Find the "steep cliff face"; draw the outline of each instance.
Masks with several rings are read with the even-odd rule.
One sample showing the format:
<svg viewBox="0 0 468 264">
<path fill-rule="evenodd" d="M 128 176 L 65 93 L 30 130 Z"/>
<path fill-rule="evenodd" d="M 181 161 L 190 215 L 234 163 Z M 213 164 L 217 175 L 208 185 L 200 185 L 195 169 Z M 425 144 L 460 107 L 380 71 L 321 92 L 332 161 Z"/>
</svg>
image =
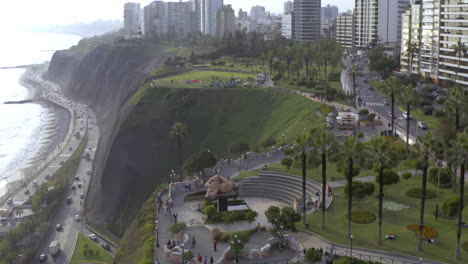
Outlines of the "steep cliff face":
<svg viewBox="0 0 468 264">
<path fill-rule="evenodd" d="M 110 147 L 121 123 L 131 109 L 122 107 L 124 103 L 142 84 L 150 71 L 156 68 L 172 55 L 162 47 L 155 47 L 103 45 L 88 51 L 69 50 L 56 52 L 51 61 L 47 77 L 61 86 L 67 96 L 90 106 L 96 113 L 101 131 L 101 136 L 95 164 L 94 176 L 92 180 L 86 205 L 89 219 L 98 223 L 104 223 L 115 214 L 115 209 L 107 207 L 106 189 L 102 187 L 102 172 L 107 161 Z"/>
</svg>

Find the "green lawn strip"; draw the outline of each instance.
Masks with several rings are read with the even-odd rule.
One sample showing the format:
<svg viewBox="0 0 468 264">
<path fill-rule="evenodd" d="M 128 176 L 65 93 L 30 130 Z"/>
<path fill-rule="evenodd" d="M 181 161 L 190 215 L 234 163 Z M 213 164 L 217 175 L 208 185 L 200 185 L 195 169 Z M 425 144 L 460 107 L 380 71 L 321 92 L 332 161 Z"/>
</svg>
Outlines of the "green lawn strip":
<svg viewBox="0 0 468 264">
<path fill-rule="evenodd" d="M 112 264 L 113 260 L 111 256 L 103 249 L 97 244 L 86 237 L 80 233 L 78 237 L 78 240 L 70 263 L 75 263 L 96 262 Z"/>
<path fill-rule="evenodd" d="M 279 163 L 268 164 L 268 170 L 298 176 L 302 176 L 302 170 L 298 164 L 294 165 L 289 169 Z M 345 178 L 342 173 L 337 171 L 337 165 L 334 163 L 327 163 L 327 180 L 329 181 L 333 180 L 330 178 L 334 177 L 334 180 L 344 180 Z M 320 182 L 322 181 L 321 167 L 316 168 L 308 168 L 306 173 L 308 178 Z M 243 179 L 258 175 L 258 172 L 263 171 L 260 169 L 251 171 L 243 172 L 235 179 Z M 355 179 L 359 180 L 359 177 L 373 176 L 377 174 L 373 170 L 365 169 L 361 169 L 359 176 Z M 405 171 L 411 169 L 401 164 L 397 169 L 397 171 Z"/>
<path fill-rule="evenodd" d="M 120 239 L 111 233 L 107 231 L 102 229 L 93 223 L 88 221 L 86 224 L 87 225 L 101 235 L 104 236 L 105 239 L 109 240 L 116 245 L 119 245 L 120 241 Z"/>
<path fill-rule="evenodd" d="M 417 121 L 421 121 L 425 122 L 430 129 L 434 129 L 438 127 L 439 125 L 440 119 L 437 117 L 433 115 L 424 115 L 423 111 L 421 110 L 417 110 L 417 112 L 413 111 L 411 112 L 411 116 L 416 120 L 417 117 Z"/>
<path fill-rule="evenodd" d="M 229 72 L 207 71 L 192 71 L 181 74 L 160 79 L 155 81 L 155 87 L 174 88 L 212 88 L 208 86 L 213 83 L 226 82 L 231 80 L 231 78 L 239 78 L 242 82 L 246 82 L 249 77 L 254 79 L 256 82 L 256 76 L 251 74 L 237 73 Z M 187 83 L 183 83 L 186 81 L 191 81 L 194 80 L 198 80 L 202 83 L 195 82 Z M 241 82 L 238 86 L 244 86 Z"/>
<path fill-rule="evenodd" d="M 393 232 L 398 239 L 390 241 L 383 240 L 383 246 L 377 245 L 378 221 L 368 224 L 352 224 L 352 233 L 354 237 L 353 245 L 357 247 L 375 249 L 410 255 L 452 263 L 466 263 L 468 257 L 468 253 L 462 251 L 462 261 L 455 261 L 454 257 L 455 253 L 456 239 L 456 220 L 447 220 L 439 217 L 438 221 L 435 220 L 434 213 L 436 205 L 436 199 L 426 200 L 425 225 L 435 228 L 439 233 L 439 240 L 437 244 L 428 244 L 424 243 L 424 252 L 417 252 L 417 239 L 414 233 L 406 228 L 407 225 L 415 224 L 419 224 L 420 206 L 420 199 L 406 197 L 406 191 L 412 188 L 420 187 L 421 183 L 421 176 L 415 176 L 409 180 L 403 180 L 397 185 L 386 187 L 385 192 L 385 201 L 390 201 L 410 206 L 410 208 L 399 212 L 392 212 L 384 209 L 383 226 L 383 235 Z M 342 188 L 338 188 L 334 190 L 334 200 L 326 215 L 327 229 L 321 229 L 322 214 L 312 214 L 308 215 L 308 221 L 311 225 L 311 231 L 331 241 L 345 245 L 349 245 L 349 239 L 347 239 L 347 223 L 346 219 L 347 209 L 347 202 Z M 353 202 L 353 211 L 363 210 L 372 212 L 378 215 L 378 200 L 375 198 L 376 192 L 371 197 L 361 202 Z M 440 204 L 446 199 L 455 195 L 448 189 L 442 189 L 440 195 Z M 462 236 L 462 242 L 468 239 L 468 230 L 464 228 Z M 428 182 L 428 189 L 436 190 L 435 186 Z M 468 215 L 465 209 L 464 214 L 464 219 L 467 219 Z"/>
</svg>

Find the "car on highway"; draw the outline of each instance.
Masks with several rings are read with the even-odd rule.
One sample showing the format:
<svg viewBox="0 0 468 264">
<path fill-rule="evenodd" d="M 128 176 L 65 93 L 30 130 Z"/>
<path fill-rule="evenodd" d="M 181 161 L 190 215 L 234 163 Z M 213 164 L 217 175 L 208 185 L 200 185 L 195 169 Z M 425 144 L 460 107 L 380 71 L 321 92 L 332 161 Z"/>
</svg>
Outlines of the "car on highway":
<svg viewBox="0 0 468 264">
<path fill-rule="evenodd" d="M 108 251 L 110 250 L 110 245 L 106 243 L 101 243 L 100 246 L 104 249 Z"/>
<path fill-rule="evenodd" d="M 72 202 L 72 198 L 71 197 L 67 197 L 66 199 L 66 203 L 69 204 L 73 203 Z"/>
<path fill-rule="evenodd" d="M 425 122 L 419 121 L 417 125 L 417 127 L 424 130 L 428 129 L 427 124 Z"/>
<path fill-rule="evenodd" d="M 8 198 L 7 203 L 8 205 L 12 205 L 13 203 L 13 199 L 12 198 Z"/>
<path fill-rule="evenodd" d="M 64 228 L 63 227 L 61 224 L 57 224 L 56 227 L 56 231 L 60 231 Z"/>
<path fill-rule="evenodd" d="M 375 90 L 373 86 L 371 86 L 373 85 L 369 86 L 369 90 Z"/>
<path fill-rule="evenodd" d="M 71 190 L 75 190 L 76 188 L 76 187 L 73 183 L 70 187 Z"/>
<path fill-rule="evenodd" d="M 80 195 L 80 199 L 84 199 L 84 194 L 82 192 Z"/>
<path fill-rule="evenodd" d="M 81 219 L 80 215 L 75 215 L 74 219 L 76 219 L 74 220 L 78 222 L 82 220 Z"/>
<path fill-rule="evenodd" d="M 48 259 L 48 257 L 46 253 L 44 252 L 42 252 L 39 257 L 39 262 L 41 263 L 45 263 Z"/>
<path fill-rule="evenodd" d="M 403 118 L 406 119 L 410 119 L 411 121 L 412 117 L 410 114 L 409 116 L 407 112 L 403 112 Z"/>
<path fill-rule="evenodd" d="M 78 183 L 77 186 L 78 188 L 82 188 L 82 184 L 80 183 Z"/>
<path fill-rule="evenodd" d="M 60 160 L 60 165 L 63 165 L 64 163 L 64 161 L 62 160 Z"/>
<path fill-rule="evenodd" d="M 94 241 L 98 240 L 97 239 L 97 238 L 96 234 L 90 234 L 88 235 L 89 239 L 90 239 Z"/>
<path fill-rule="evenodd" d="M 79 176 L 75 176 L 75 180 L 78 181 L 80 181 L 80 177 Z"/>
<path fill-rule="evenodd" d="M 91 175 L 91 171 L 89 169 L 86 171 L 87 175 Z"/>
</svg>

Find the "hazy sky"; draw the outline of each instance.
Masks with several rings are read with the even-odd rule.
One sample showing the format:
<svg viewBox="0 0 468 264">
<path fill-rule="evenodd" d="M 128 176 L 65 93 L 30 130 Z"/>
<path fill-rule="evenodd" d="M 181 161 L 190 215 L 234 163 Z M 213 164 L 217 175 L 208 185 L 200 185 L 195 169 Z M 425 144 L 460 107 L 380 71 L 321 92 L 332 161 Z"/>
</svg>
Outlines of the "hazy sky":
<svg viewBox="0 0 468 264">
<path fill-rule="evenodd" d="M 122 19 L 123 15 L 123 4 L 130 0 L 5 0 L 0 0 L 0 28 L 5 29 L 19 27 L 28 27 L 36 25 L 63 24 L 78 22 L 88 22 L 100 19 Z M 267 10 L 276 13 L 281 13 L 283 10 L 283 4 L 286 0 L 224 0 L 226 4 L 232 4 L 236 12 L 240 7 L 247 11 L 254 5 L 261 5 L 265 6 Z M 331 4 L 339 6 L 341 12 L 352 8 L 355 1 L 349 0 L 322 0 L 322 5 Z M 144 6 L 154 0 L 132 0 L 135 2 L 139 2 Z"/>
</svg>

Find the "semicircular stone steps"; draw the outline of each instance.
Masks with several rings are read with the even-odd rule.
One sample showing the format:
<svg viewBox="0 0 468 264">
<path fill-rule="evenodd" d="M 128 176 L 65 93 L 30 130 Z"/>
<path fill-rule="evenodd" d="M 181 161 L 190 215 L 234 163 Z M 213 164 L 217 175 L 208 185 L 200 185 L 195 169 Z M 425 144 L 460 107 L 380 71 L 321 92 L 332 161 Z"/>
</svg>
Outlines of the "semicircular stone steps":
<svg viewBox="0 0 468 264">
<path fill-rule="evenodd" d="M 276 200 L 293 206 L 294 200 L 301 200 L 302 196 L 302 179 L 303 178 L 278 172 L 262 171 L 258 175 L 238 182 L 239 192 L 239 197 L 261 197 Z M 321 196 L 321 184 L 308 178 L 306 181 L 306 191 L 307 199 L 315 198 L 315 195 L 318 190 Z M 332 197 L 327 194 L 326 207 L 329 207 L 332 201 Z"/>
</svg>

